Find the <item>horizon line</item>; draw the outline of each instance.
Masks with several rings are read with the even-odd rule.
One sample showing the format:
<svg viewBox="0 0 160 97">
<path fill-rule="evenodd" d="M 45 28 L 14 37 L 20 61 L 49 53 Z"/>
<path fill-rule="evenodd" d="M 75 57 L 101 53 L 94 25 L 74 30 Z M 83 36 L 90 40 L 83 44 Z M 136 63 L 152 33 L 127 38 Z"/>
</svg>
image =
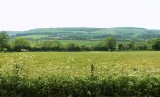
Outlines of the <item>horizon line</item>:
<svg viewBox="0 0 160 97">
<path fill-rule="evenodd" d="M 85 26 L 87 27 L 83 26 L 78 26 L 80 27 L 75 26 L 69 27 L 66 26 L 62 27 L 38 27 L 32 28 L 21 30 L 0 30 L 1 31 L 8 31 L 6 32 L 11 31 L 27 31 L 37 29 L 45 29 L 54 28 L 52 29 L 57 28 L 98 28 L 103 29 L 116 28 L 136 28 L 143 29 L 156 30 L 160 30 L 160 28 L 151 28 L 143 27 L 129 26 L 119 26 L 115 27 L 117 26 L 113 27 L 89 27 Z"/>
</svg>

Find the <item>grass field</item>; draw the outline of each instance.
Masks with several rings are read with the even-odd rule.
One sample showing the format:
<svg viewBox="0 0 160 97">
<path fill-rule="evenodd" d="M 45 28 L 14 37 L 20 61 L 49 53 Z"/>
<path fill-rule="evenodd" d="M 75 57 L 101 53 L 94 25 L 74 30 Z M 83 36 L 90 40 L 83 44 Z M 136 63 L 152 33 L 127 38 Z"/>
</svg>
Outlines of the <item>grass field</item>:
<svg viewBox="0 0 160 97">
<path fill-rule="evenodd" d="M 89 76 L 90 74 L 90 65 L 93 64 L 95 69 L 95 75 L 98 76 L 118 75 L 126 75 L 126 74 L 138 76 L 143 76 L 150 75 L 155 76 L 160 74 L 160 62 L 159 64 L 160 56 L 160 52 L 148 51 L 145 51 L 141 52 L 31 52 L 11 53 L 0 53 L 0 70 L 3 72 L 7 72 L 7 74 L 11 74 L 8 72 L 11 72 L 13 65 L 16 64 L 27 68 L 28 72 L 30 76 L 38 75 L 51 74 L 67 74 L 73 76 Z"/>
<path fill-rule="evenodd" d="M 25 36 L 22 37 L 26 38 L 30 38 L 37 39 L 43 38 L 46 38 L 50 35 L 29 35 Z"/>
<path fill-rule="evenodd" d="M 85 45 L 89 47 L 94 46 L 96 45 L 94 44 L 97 44 L 103 41 L 99 40 L 57 40 L 60 42 L 64 45 L 70 42 L 71 43 L 73 43 L 80 46 L 83 45 Z"/>
<path fill-rule="evenodd" d="M 9 53 L 0 53 L 0 96 L 7 97 L 32 97 L 30 96 L 39 97 L 109 97 L 107 96 L 116 97 L 160 97 L 160 62 L 159 64 L 160 56 L 160 52 L 156 51 L 138 51 L 136 52 L 25 52 L 15 53 L 17 52 Z M 91 64 L 95 65 L 94 66 L 94 74 L 95 75 L 91 76 Z"/>
</svg>

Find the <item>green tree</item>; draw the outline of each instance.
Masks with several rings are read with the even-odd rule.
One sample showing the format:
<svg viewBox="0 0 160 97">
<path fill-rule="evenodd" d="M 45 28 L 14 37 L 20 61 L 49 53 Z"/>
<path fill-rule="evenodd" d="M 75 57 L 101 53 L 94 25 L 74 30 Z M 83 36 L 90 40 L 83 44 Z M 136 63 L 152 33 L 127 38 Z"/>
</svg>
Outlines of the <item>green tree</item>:
<svg viewBox="0 0 160 97">
<path fill-rule="evenodd" d="M 115 50 L 116 48 L 116 39 L 112 36 L 110 36 L 106 38 L 103 42 L 104 47 L 108 49 L 109 50 Z"/>
<path fill-rule="evenodd" d="M 147 49 L 147 45 L 143 44 L 138 46 L 138 50 L 146 50 Z"/>
<path fill-rule="evenodd" d="M 61 49 L 61 45 L 62 46 L 60 42 L 55 40 L 55 41 L 52 42 L 51 47 L 50 45 L 51 50 L 58 51 L 62 50 Z"/>
<path fill-rule="evenodd" d="M 49 50 L 59 51 L 61 48 L 61 43 L 59 41 L 55 40 L 46 40 L 48 41 L 43 41 L 40 43 L 36 45 L 40 46 L 38 47 L 45 51 L 51 51 Z"/>
<path fill-rule="evenodd" d="M 22 37 L 17 38 L 14 42 L 13 47 L 13 49 L 16 51 L 21 51 L 23 49 L 30 50 L 31 46 L 30 47 L 30 42 L 26 39 Z"/>
<path fill-rule="evenodd" d="M 85 45 L 81 45 L 80 47 L 82 51 L 89 51 L 91 49 L 89 47 Z"/>
<path fill-rule="evenodd" d="M 7 33 L 8 32 L 3 31 L 1 32 L 0 33 L 0 51 L 5 50 L 9 48 L 9 42 L 8 44 L 9 38 L 9 37 Z"/>
<path fill-rule="evenodd" d="M 119 44 L 118 45 L 118 50 L 122 50 L 123 48 L 123 44 L 121 43 Z"/>
<path fill-rule="evenodd" d="M 160 50 L 160 39 L 157 39 L 153 41 L 152 49 L 156 50 Z"/>
<path fill-rule="evenodd" d="M 76 44 L 72 43 L 68 42 L 70 43 L 65 44 L 64 49 L 68 51 L 79 51 L 80 49 L 80 47 L 75 45 Z"/>
<path fill-rule="evenodd" d="M 92 45 L 92 50 L 99 51 L 104 51 L 109 49 L 105 46 L 104 46 L 103 42 L 99 42 L 101 43 L 98 43 L 93 46 Z"/>
<path fill-rule="evenodd" d="M 41 44 L 41 49 L 45 51 L 49 51 L 51 47 L 52 43 L 52 41 L 48 40 L 46 41 L 42 41 Z"/>
<path fill-rule="evenodd" d="M 134 41 L 129 41 L 127 44 L 127 45 L 129 48 L 130 49 L 134 49 Z"/>
<path fill-rule="evenodd" d="M 140 50 L 146 50 L 147 48 L 147 44 L 142 42 L 143 43 L 138 43 L 135 48 L 135 49 Z"/>
</svg>

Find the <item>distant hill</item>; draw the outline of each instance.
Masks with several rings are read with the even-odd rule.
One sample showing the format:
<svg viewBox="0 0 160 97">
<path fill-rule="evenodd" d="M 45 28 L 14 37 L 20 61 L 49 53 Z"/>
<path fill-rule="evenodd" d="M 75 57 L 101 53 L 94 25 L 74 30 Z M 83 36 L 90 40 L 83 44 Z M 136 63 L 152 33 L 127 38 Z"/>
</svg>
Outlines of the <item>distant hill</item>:
<svg viewBox="0 0 160 97">
<path fill-rule="evenodd" d="M 160 30 L 155 30 L 143 28 L 129 27 L 125 27 L 107 28 L 92 28 L 78 27 L 72 28 L 41 28 L 33 29 L 26 31 L 22 32 L 18 31 L 8 31 L 8 34 L 13 37 L 16 38 L 16 37 L 20 37 L 22 36 L 32 40 L 37 39 L 52 39 L 69 40 L 100 40 L 106 38 L 104 37 L 112 36 L 117 37 L 115 38 L 119 41 L 127 41 L 132 39 L 133 40 L 143 40 L 156 38 L 160 38 Z"/>
<path fill-rule="evenodd" d="M 8 35 L 11 36 L 15 36 L 19 33 L 24 33 L 21 31 L 7 31 Z"/>
</svg>

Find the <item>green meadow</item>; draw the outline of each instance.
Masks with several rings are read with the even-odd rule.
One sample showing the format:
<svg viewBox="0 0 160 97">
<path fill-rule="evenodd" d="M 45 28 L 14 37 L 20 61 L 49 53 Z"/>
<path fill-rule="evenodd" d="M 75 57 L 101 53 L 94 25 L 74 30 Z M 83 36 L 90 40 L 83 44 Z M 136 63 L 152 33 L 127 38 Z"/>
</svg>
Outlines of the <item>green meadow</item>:
<svg viewBox="0 0 160 97">
<path fill-rule="evenodd" d="M 32 97 L 30 96 L 39 97 L 85 97 L 106 97 L 110 96 L 115 97 L 127 96 L 138 97 L 158 97 L 160 93 L 160 62 L 159 64 L 160 56 L 160 52 L 156 51 L 148 51 L 112 52 L 106 52 L 22 52 L 0 53 L 0 80 L 1 88 L 0 86 L 1 96 L 6 97 Z M 91 65 L 93 66 L 91 70 Z"/>
<path fill-rule="evenodd" d="M 160 52 L 152 51 L 138 51 L 136 52 L 24 52 L 16 53 L 18 52 L 8 53 L 0 53 L 0 63 L 1 71 L 3 72 L 7 72 L 7 74 L 9 74 L 13 71 L 11 71 L 14 64 L 28 68 L 27 71 L 28 69 L 29 76 L 38 75 L 51 74 L 55 74 L 56 72 L 56 75 L 64 73 L 69 75 L 72 76 L 89 76 L 90 74 L 90 68 L 91 64 L 93 64 L 95 69 L 95 76 L 99 76 L 118 75 L 127 75 L 127 74 L 135 76 L 145 76 L 149 74 L 150 75 L 154 76 L 159 75 L 160 71 L 159 61 L 160 59 Z"/>
</svg>

